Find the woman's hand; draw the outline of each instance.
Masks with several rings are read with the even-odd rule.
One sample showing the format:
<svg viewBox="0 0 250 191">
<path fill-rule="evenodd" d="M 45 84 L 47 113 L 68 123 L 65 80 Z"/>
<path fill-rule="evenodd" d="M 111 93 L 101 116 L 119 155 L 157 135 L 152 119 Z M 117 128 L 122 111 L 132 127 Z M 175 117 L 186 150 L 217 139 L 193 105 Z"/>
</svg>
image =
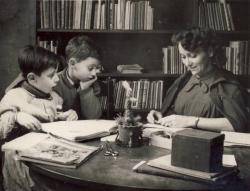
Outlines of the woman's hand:
<svg viewBox="0 0 250 191">
<path fill-rule="evenodd" d="M 68 111 L 59 113 L 57 117 L 58 120 L 73 121 L 78 119 L 78 115 L 77 115 L 76 111 L 75 111 L 71 109 L 69 110 Z"/>
<path fill-rule="evenodd" d="M 172 115 L 165 117 L 161 118 L 158 122 L 162 125 L 168 127 L 183 128 L 187 128 L 194 127 L 196 125 L 197 117 L 190 116 L 176 115 Z"/>
<path fill-rule="evenodd" d="M 154 123 L 157 122 L 158 124 L 158 122 L 162 117 L 162 113 L 158 111 L 152 110 L 151 110 L 148 115 L 147 117 L 147 121 L 150 123 Z"/>
<path fill-rule="evenodd" d="M 22 112 L 18 112 L 16 115 L 16 122 L 22 126 L 30 130 L 36 131 L 40 131 L 41 129 L 41 123 L 36 118 L 29 114 Z"/>
</svg>

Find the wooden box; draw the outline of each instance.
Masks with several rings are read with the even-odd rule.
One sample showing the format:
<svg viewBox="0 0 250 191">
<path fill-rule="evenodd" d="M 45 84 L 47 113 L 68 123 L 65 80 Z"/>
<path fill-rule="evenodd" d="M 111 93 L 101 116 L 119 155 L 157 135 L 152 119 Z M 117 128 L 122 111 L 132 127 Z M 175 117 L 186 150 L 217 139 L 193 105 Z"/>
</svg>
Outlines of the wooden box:
<svg viewBox="0 0 250 191">
<path fill-rule="evenodd" d="M 191 129 L 186 129 L 176 133 L 173 138 L 172 145 L 172 149 L 171 164 L 174 166 L 186 168 L 196 170 L 207 172 L 215 172 L 219 171 L 222 167 L 223 146 L 224 138 L 224 134 L 206 131 Z"/>
</svg>

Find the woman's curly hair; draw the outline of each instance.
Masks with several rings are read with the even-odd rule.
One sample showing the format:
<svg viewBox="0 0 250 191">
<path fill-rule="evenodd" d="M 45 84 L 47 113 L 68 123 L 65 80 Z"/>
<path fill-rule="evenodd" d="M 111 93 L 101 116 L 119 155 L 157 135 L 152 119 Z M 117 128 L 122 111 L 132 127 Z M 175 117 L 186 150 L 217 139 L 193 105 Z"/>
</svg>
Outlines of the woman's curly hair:
<svg viewBox="0 0 250 191">
<path fill-rule="evenodd" d="M 179 32 L 178 33 L 173 35 L 171 40 L 174 45 L 178 45 L 180 43 L 184 49 L 191 52 L 196 50 L 197 48 L 201 48 L 205 51 L 207 51 L 211 48 L 213 51 L 213 55 L 211 58 L 213 63 L 217 65 L 218 67 L 222 67 L 225 65 L 226 61 L 225 51 L 224 51 L 222 46 L 221 45 L 220 40 L 212 29 L 195 27 L 190 29 Z"/>
</svg>

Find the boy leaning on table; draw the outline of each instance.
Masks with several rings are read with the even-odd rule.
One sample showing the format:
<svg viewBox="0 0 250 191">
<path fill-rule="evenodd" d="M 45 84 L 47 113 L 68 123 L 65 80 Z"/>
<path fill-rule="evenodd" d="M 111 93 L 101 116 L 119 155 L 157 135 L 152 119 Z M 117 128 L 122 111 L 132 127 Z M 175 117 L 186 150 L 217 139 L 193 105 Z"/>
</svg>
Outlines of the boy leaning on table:
<svg viewBox="0 0 250 191">
<path fill-rule="evenodd" d="M 100 73 L 101 68 L 100 59 L 100 53 L 98 48 L 92 40 L 86 36 L 80 35 L 82 36 L 76 36 L 70 39 L 65 49 L 65 53 L 67 62 L 67 67 L 62 71 L 58 74 L 59 78 L 59 82 L 55 88 L 54 86 L 54 96 L 63 103 L 62 106 L 62 110 L 65 111 L 69 109 L 73 109 L 77 112 L 79 119 L 96 119 L 101 117 L 102 113 L 101 105 L 100 100 L 100 94 L 104 91 L 101 91 L 101 86 L 100 82 L 97 82 L 97 74 Z"/>
<path fill-rule="evenodd" d="M 21 50 L 18 57 L 18 63 L 24 80 L 20 81 L 19 87 L 11 89 L 5 94 L 0 103 L 0 137 L 2 141 L 8 141 L 24 134 L 30 131 L 39 131 L 41 128 L 41 122 L 48 122 L 56 120 L 77 120 L 78 117 L 75 111 L 71 109 L 65 112 L 58 114 L 56 110 L 60 102 L 51 96 L 52 89 L 56 86 L 59 80 L 57 73 L 57 70 L 60 60 L 57 55 L 43 48 L 35 46 L 28 45 Z M 5 190 L 31 190 L 31 188 L 34 184 L 29 174 L 28 168 L 25 164 L 15 160 L 15 154 L 11 151 L 6 151 L 4 155 L 3 173 Z"/>
</svg>

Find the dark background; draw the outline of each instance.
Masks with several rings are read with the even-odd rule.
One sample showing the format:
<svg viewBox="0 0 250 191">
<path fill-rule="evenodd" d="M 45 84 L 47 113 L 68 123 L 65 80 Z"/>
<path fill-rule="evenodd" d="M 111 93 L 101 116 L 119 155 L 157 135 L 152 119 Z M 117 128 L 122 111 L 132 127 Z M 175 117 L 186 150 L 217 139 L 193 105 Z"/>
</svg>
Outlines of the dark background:
<svg viewBox="0 0 250 191">
<path fill-rule="evenodd" d="M 35 28 L 36 23 L 35 10 L 35 0 L 0 0 L 0 99 L 4 94 L 4 90 L 14 78 L 18 75 L 19 71 L 17 63 L 17 58 L 18 52 L 20 48 L 27 44 L 35 44 L 35 32 L 36 26 Z"/>
</svg>

